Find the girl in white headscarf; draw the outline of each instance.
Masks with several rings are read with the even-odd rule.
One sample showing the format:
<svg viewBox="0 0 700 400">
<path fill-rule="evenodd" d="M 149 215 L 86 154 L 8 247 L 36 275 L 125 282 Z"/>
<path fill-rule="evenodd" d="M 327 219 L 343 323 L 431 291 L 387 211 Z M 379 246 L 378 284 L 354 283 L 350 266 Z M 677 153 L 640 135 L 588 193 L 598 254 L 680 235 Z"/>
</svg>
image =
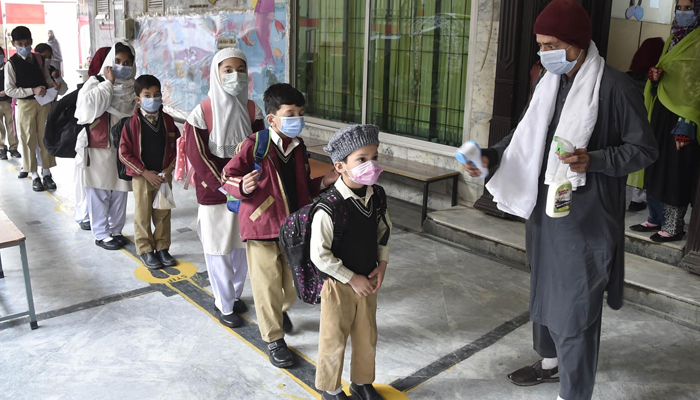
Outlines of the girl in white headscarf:
<svg viewBox="0 0 700 400">
<path fill-rule="evenodd" d="M 235 153 L 236 146 L 252 133 L 265 129 L 262 112 L 248 97 L 248 85 L 247 62 L 245 54 L 237 48 L 227 48 L 218 52 L 214 57 L 211 67 L 209 97 L 194 109 L 184 126 L 185 152 L 194 172 L 194 178 L 199 206 L 198 217 L 198 232 L 203 245 L 206 263 L 215 298 L 215 304 L 220 312 L 220 321 L 227 326 L 233 327 L 241 325 L 241 319 L 237 314 L 245 312 L 248 308 L 240 298 L 247 273 L 245 246 L 240 239 L 237 214 L 228 211 L 226 193 L 221 187 L 221 171 Z"/>
<path fill-rule="evenodd" d="M 134 79 L 136 75 L 135 54 L 133 47 L 125 40 L 118 40 L 113 46 L 103 64 L 103 71 L 100 75 L 91 77 L 84 85 L 78 95 L 75 116 L 80 124 L 90 125 L 89 133 L 84 129 L 78 137 L 77 157 L 81 157 L 82 178 L 85 189 L 92 230 L 98 246 L 108 250 L 118 250 L 126 244 L 127 240 L 122 234 L 126 219 L 127 192 L 131 190 L 131 182 L 119 178 L 117 168 L 118 150 L 112 146 L 109 134 L 110 129 L 122 119 L 131 116 L 135 109 Z"/>
</svg>

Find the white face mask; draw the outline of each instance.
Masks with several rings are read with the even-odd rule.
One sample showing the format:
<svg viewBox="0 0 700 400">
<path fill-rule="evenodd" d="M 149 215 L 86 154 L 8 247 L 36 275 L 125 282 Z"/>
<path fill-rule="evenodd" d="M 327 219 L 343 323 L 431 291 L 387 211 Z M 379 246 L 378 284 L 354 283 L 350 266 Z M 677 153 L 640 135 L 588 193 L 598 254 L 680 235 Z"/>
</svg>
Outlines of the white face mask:
<svg viewBox="0 0 700 400">
<path fill-rule="evenodd" d="M 221 83 L 224 90 L 225 91 L 232 96 L 237 96 L 245 90 L 247 90 L 249 79 L 247 73 L 239 72 L 233 72 L 226 74 L 222 75 L 222 81 Z"/>
</svg>

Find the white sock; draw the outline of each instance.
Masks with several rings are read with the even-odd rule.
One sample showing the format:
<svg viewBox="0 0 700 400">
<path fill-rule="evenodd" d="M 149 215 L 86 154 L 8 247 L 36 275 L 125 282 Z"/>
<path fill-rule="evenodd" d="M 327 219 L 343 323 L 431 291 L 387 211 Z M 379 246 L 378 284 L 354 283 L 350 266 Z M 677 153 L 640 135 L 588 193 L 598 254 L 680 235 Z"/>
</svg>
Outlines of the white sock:
<svg viewBox="0 0 700 400">
<path fill-rule="evenodd" d="M 342 386 L 337 389 L 333 391 L 325 391 L 331 395 L 337 395 L 343 391 Z"/>
<path fill-rule="evenodd" d="M 356 386 L 363 386 L 366 384 L 363 384 L 355 383 Z"/>
<path fill-rule="evenodd" d="M 542 361 L 542 368 L 545 370 L 550 370 L 557 367 L 558 365 L 558 359 L 556 358 L 544 358 Z"/>
<path fill-rule="evenodd" d="M 50 169 L 46 168 L 48 169 L 42 169 L 42 175 L 43 177 L 50 176 L 51 174 L 51 173 Z"/>
<path fill-rule="evenodd" d="M 36 172 L 32 172 L 31 175 L 31 177 L 33 180 L 38 178 L 38 174 Z"/>
</svg>

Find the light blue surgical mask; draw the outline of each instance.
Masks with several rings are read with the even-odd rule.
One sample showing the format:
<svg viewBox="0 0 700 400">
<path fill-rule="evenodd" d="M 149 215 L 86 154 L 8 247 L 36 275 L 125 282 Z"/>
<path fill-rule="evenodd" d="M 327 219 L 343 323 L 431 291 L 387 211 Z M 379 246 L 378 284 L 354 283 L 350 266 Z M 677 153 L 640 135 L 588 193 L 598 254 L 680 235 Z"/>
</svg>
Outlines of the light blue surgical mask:
<svg viewBox="0 0 700 400">
<path fill-rule="evenodd" d="M 682 27 L 687 27 L 691 25 L 695 22 L 696 18 L 695 12 L 691 10 L 689 11 L 675 11 L 675 18 L 678 25 Z"/>
<path fill-rule="evenodd" d="M 305 126 L 304 118 L 302 115 L 297 117 L 274 117 L 280 119 L 281 123 L 279 126 L 280 131 L 286 136 L 290 138 L 294 138 L 298 136 L 302 131 Z"/>
<path fill-rule="evenodd" d="M 222 86 L 225 91 L 232 96 L 237 96 L 245 91 L 247 91 L 249 80 L 247 73 L 237 72 L 233 72 L 226 74 L 222 75 Z"/>
<path fill-rule="evenodd" d="M 141 98 L 141 106 L 146 112 L 150 113 L 154 113 L 158 111 L 161 107 L 163 103 L 162 97 L 156 97 L 152 98 Z"/>
<path fill-rule="evenodd" d="M 17 53 L 22 57 L 27 57 L 31 54 L 32 48 L 33 47 L 30 46 L 26 47 L 17 47 Z"/>
<path fill-rule="evenodd" d="M 133 67 L 120 65 L 113 65 L 112 70 L 116 79 L 126 80 L 131 74 L 133 69 Z"/>
<path fill-rule="evenodd" d="M 542 66 L 549 72 L 555 75 L 561 75 L 570 73 L 578 62 L 578 59 L 571 61 L 566 60 L 566 51 L 573 46 L 570 46 L 566 49 L 562 49 L 547 51 L 539 51 L 538 54 L 540 57 Z M 579 58 L 581 54 L 583 50 L 580 51 Z"/>
</svg>

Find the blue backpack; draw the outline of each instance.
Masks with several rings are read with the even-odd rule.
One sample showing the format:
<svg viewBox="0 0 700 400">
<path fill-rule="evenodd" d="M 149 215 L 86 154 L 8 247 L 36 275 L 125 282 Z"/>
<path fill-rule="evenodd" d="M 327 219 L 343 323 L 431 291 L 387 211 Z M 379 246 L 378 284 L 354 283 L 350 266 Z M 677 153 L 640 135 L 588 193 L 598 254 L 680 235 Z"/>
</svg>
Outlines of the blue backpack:
<svg viewBox="0 0 700 400">
<path fill-rule="evenodd" d="M 269 151 L 270 139 L 269 131 L 266 129 L 256 133 L 254 160 L 255 158 L 254 168 L 250 171 L 257 170 L 260 174 L 262 160 L 266 157 Z M 227 193 L 227 207 L 229 211 L 237 214 L 239 211 L 241 200 Z"/>
</svg>

